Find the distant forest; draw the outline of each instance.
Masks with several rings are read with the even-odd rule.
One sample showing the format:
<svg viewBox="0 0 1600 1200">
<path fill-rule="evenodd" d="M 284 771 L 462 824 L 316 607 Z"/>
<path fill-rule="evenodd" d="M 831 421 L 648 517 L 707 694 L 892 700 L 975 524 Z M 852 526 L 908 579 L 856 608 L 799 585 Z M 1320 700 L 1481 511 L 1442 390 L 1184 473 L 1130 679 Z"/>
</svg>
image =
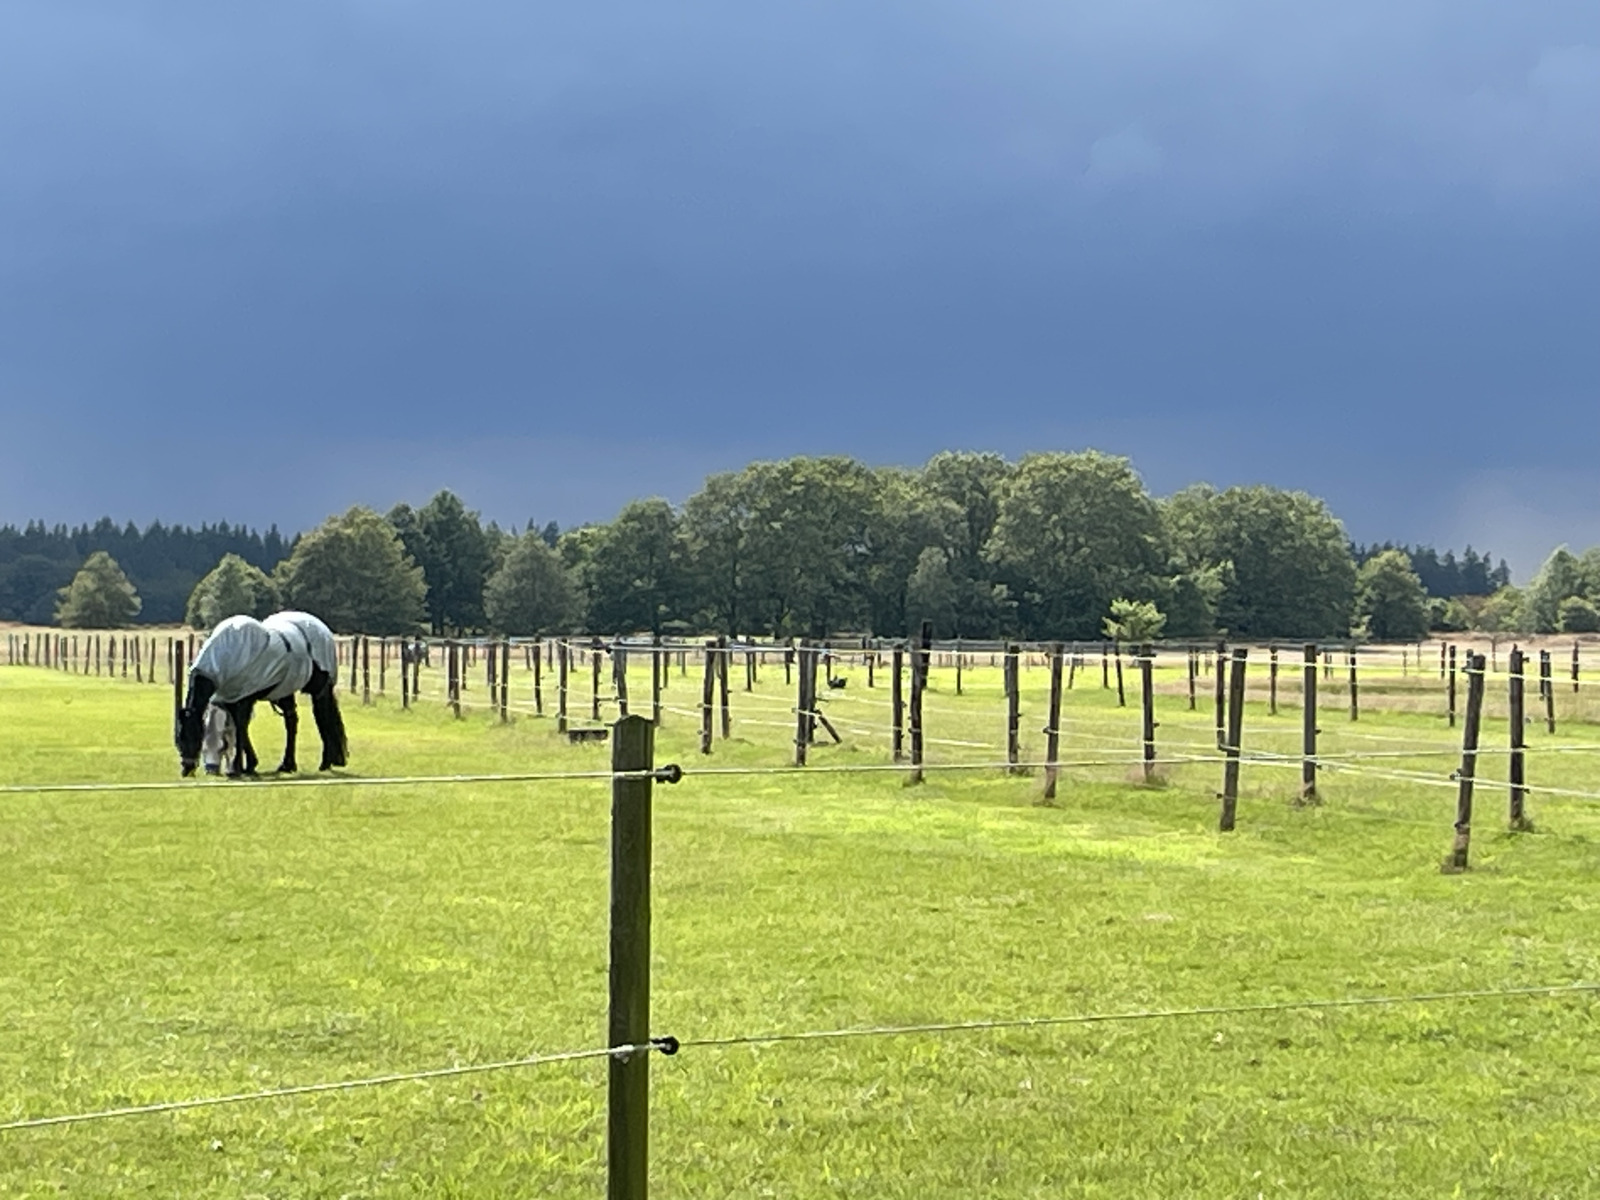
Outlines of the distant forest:
<svg viewBox="0 0 1600 1200">
<path fill-rule="evenodd" d="M 1469 545 L 1459 559 L 1449 549 L 1441 556 L 1433 547 L 1400 545 L 1390 542 L 1368 546 L 1359 545 L 1353 546 L 1353 555 L 1358 565 L 1388 550 L 1397 549 L 1409 556 L 1413 568 L 1429 596 L 1442 599 L 1466 596 L 1488 596 L 1510 584 L 1510 571 L 1503 559 L 1495 566 L 1490 555 L 1479 556 Z"/>
<path fill-rule="evenodd" d="M 36 520 L 19 529 L 14 525 L 0 526 L 0 619 L 45 624 L 53 622 L 58 590 L 68 584 L 90 553 L 103 550 L 112 556 L 135 586 L 143 602 L 138 621 L 149 624 L 181 623 L 189 596 L 199 579 L 215 567 L 223 555 L 231 552 L 267 572 L 288 555 L 294 542 L 273 527 L 264 534 L 225 522 L 194 528 L 155 522 L 142 531 L 130 522 L 120 526 L 107 517 L 92 525 L 48 527 Z"/>
</svg>

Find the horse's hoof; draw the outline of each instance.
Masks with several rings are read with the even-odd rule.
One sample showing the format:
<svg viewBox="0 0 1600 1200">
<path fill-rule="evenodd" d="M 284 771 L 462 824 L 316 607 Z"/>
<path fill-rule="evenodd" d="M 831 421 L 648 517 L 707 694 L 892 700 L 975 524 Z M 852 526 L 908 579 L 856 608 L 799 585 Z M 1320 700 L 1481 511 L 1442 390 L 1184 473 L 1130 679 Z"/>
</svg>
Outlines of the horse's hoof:
<svg viewBox="0 0 1600 1200">
<path fill-rule="evenodd" d="M 287 761 L 279 765 L 278 774 L 296 774 L 298 769 L 296 763 L 291 761 Z"/>
</svg>

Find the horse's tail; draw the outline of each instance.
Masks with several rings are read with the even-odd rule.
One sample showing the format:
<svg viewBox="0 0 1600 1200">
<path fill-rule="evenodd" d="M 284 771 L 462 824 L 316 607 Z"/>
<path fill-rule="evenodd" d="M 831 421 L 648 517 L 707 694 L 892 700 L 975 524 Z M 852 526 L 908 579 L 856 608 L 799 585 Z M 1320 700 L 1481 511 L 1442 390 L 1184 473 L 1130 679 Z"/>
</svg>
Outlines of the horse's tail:
<svg viewBox="0 0 1600 1200">
<path fill-rule="evenodd" d="M 313 715 L 323 744 L 323 760 L 330 766 L 345 766 L 347 762 L 347 740 L 345 728 L 332 683 L 314 692 L 312 696 Z"/>
</svg>

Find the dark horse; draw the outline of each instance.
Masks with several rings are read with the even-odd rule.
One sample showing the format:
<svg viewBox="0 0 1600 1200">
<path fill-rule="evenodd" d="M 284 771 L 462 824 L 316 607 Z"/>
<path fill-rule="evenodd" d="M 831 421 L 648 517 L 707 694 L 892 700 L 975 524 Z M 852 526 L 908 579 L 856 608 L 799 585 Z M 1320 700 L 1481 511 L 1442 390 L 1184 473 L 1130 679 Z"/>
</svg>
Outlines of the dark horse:
<svg viewBox="0 0 1600 1200">
<path fill-rule="evenodd" d="M 229 617 L 212 631 L 191 668 L 186 701 L 177 715 L 175 738 L 184 777 L 192 774 L 199 764 L 206 735 L 207 706 L 221 710 L 233 722 L 235 749 L 227 769 L 230 775 L 254 774 L 259 762 L 247 732 L 256 701 L 267 700 L 281 714 L 285 722 L 286 748 L 279 772 L 296 772 L 297 692 L 309 694 L 323 749 L 320 770 L 346 765 L 348 744 L 334 689 L 338 671 L 332 633 L 316 616 L 286 611 L 259 621 L 247 616 Z"/>
</svg>

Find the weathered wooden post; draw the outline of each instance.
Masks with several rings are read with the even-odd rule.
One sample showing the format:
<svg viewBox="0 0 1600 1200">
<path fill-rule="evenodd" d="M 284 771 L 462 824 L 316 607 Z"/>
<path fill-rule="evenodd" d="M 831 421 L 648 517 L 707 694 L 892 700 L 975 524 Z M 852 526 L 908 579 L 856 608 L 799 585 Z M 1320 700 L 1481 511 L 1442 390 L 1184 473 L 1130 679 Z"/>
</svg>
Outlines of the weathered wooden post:
<svg viewBox="0 0 1600 1200">
<path fill-rule="evenodd" d="M 564 637 L 557 640 L 555 647 L 557 658 L 557 725 L 558 733 L 567 733 L 569 726 L 568 708 L 571 646 L 568 639 Z"/>
<path fill-rule="evenodd" d="M 630 714 L 627 675 L 627 651 L 620 641 L 614 641 L 611 649 L 613 684 L 617 699 L 619 716 L 626 716 Z"/>
<path fill-rule="evenodd" d="M 792 682 L 791 674 L 796 652 L 795 647 L 795 639 L 791 637 L 788 641 L 784 653 L 785 687 L 791 686 Z"/>
<path fill-rule="evenodd" d="M 1056 643 L 1052 646 L 1050 658 L 1050 684 L 1047 726 L 1044 731 L 1046 735 L 1046 771 L 1043 798 L 1047 803 L 1056 798 L 1059 755 L 1060 714 L 1062 698 L 1062 685 L 1063 647 L 1061 643 Z"/>
<path fill-rule="evenodd" d="M 725 741 L 731 737 L 731 713 L 729 691 L 729 660 L 731 656 L 727 637 L 723 636 L 718 638 L 717 649 L 717 671 L 720 708 L 721 739 Z"/>
<path fill-rule="evenodd" d="M 1575 639 L 1573 644 L 1571 658 L 1571 675 L 1572 691 L 1577 694 L 1580 689 L 1580 673 L 1579 642 Z"/>
<path fill-rule="evenodd" d="M 1317 645 L 1308 642 L 1303 648 L 1303 664 L 1302 702 L 1303 716 L 1302 741 L 1302 777 L 1300 797 L 1302 803 L 1313 803 L 1317 797 L 1317 739 L 1319 732 L 1317 721 Z"/>
<path fill-rule="evenodd" d="M 1458 799 L 1452 851 L 1443 864 L 1446 873 L 1465 871 L 1469 864 L 1469 856 L 1473 790 L 1485 681 L 1485 661 L 1483 656 L 1469 651 L 1466 657 L 1467 691 L 1467 705 L 1464 724 L 1462 762 L 1457 774 L 1458 786 Z"/>
<path fill-rule="evenodd" d="M 1528 827 L 1525 815 L 1526 778 L 1525 773 L 1525 746 L 1524 655 L 1515 644 L 1510 653 L 1508 667 L 1509 764 L 1508 775 L 1510 788 L 1509 805 L 1509 826 L 1512 831 L 1521 831 Z"/>
<path fill-rule="evenodd" d="M 963 657 L 960 637 L 955 639 L 955 650 L 954 659 L 956 692 L 957 696 L 963 695 Z"/>
<path fill-rule="evenodd" d="M 600 689 L 602 673 L 602 660 L 604 646 L 599 636 L 591 638 L 590 650 L 591 675 L 591 720 L 598 723 L 601 719 L 601 696 Z"/>
<path fill-rule="evenodd" d="M 1196 710 L 1197 704 L 1196 679 L 1198 662 L 1198 651 L 1191 645 L 1187 650 L 1188 707 L 1190 711 Z"/>
<path fill-rule="evenodd" d="M 388 653 L 388 640 L 386 636 L 380 638 L 380 645 L 378 679 L 378 696 L 386 695 L 386 684 Z"/>
<path fill-rule="evenodd" d="M 1115 658 L 1115 669 L 1117 700 L 1119 707 L 1126 707 L 1126 702 L 1124 684 L 1123 659 L 1120 642 L 1116 643 L 1114 652 Z"/>
<path fill-rule="evenodd" d="M 1233 648 L 1229 672 L 1226 743 L 1223 749 L 1225 760 L 1220 830 L 1225 832 L 1234 830 L 1238 791 L 1242 734 L 1242 721 L 1245 693 L 1245 670 L 1247 649 L 1243 647 Z M 1222 674 L 1219 655 L 1219 676 Z"/>
<path fill-rule="evenodd" d="M 1447 687 L 1447 712 L 1448 726 L 1454 728 L 1456 724 L 1457 706 L 1457 647 L 1453 643 L 1448 646 Z"/>
<path fill-rule="evenodd" d="M 357 637 L 353 636 L 349 639 L 347 648 L 349 672 L 348 691 L 352 697 L 357 692 L 358 670 Z"/>
<path fill-rule="evenodd" d="M 510 641 L 504 638 L 499 645 L 499 689 L 498 704 L 501 723 L 508 723 L 509 716 Z"/>
<path fill-rule="evenodd" d="M 1156 754 L 1155 739 L 1156 722 L 1154 717 L 1153 668 L 1154 648 L 1147 642 L 1138 650 L 1138 660 L 1141 688 L 1143 755 L 1143 779 L 1147 785 L 1154 779 Z"/>
<path fill-rule="evenodd" d="M 1359 709 L 1357 667 L 1357 651 L 1353 643 L 1347 650 L 1350 720 L 1354 722 L 1359 720 Z"/>
<path fill-rule="evenodd" d="M 702 683 L 700 749 L 703 756 L 712 753 L 713 733 L 713 710 L 715 698 L 716 670 L 716 639 L 707 639 L 704 644 L 704 670 Z"/>
<path fill-rule="evenodd" d="M 798 646 L 798 679 L 796 702 L 795 765 L 805 767 L 814 729 L 812 714 L 815 703 L 815 676 L 814 671 L 815 653 L 803 639 Z"/>
<path fill-rule="evenodd" d="M 1270 647 L 1269 654 L 1269 715 L 1277 716 L 1278 706 L 1277 699 L 1278 691 L 1279 651 L 1275 644 Z"/>
<path fill-rule="evenodd" d="M 1540 650 L 1540 678 L 1546 712 L 1547 732 L 1553 735 L 1556 731 L 1556 720 L 1554 702 L 1554 693 L 1552 669 L 1552 656 L 1549 650 Z"/>
<path fill-rule="evenodd" d="M 891 653 L 891 713 L 892 727 L 891 734 L 893 761 L 897 763 L 903 760 L 904 726 L 903 681 L 903 651 L 901 645 L 896 644 Z"/>
<path fill-rule="evenodd" d="M 1227 651 L 1226 641 L 1219 641 L 1216 646 L 1215 697 L 1215 731 L 1218 750 L 1223 749 L 1227 743 L 1226 732 L 1226 671 L 1224 667 Z"/>
<path fill-rule="evenodd" d="M 372 702 L 370 651 L 369 638 L 364 634 L 360 639 L 361 646 L 362 672 L 362 702 L 364 706 L 370 706 Z"/>
<path fill-rule="evenodd" d="M 461 681 L 463 673 L 461 647 L 453 639 L 447 643 L 447 691 L 454 715 L 458 720 L 461 715 Z"/>
<path fill-rule="evenodd" d="M 542 689 L 542 655 L 541 639 L 535 638 L 532 648 L 531 662 L 532 676 L 532 696 L 536 715 L 542 716 L 544 711 Z"/>
<path fill-rule="evenodd" d="M 1102 642 L 1102 686 L 1103 690 L 1110 690 L 1109 664 L 1110 654 L 1110 649 L 1108 643 Z"/>
<path fill-rule="evenodd" d="M 923 781 L 924 739 L 923 700 L 931 664 L 932 622 L 924 619 L 921 628 L 920 641 L 912 648 L 911 731 L 911 757 L 913 769 L 907 781 L 913 784 L 919 784 Z"/>
<path fill-rule="evenodd" d="M 407 711 L 410 706 L 409 669 L 412 641 L 408 636 L 400 639 L 398 646 L 397 661 L 400 676 L 402 709 Z"/>
<path fill-rule="evenodd" d="M 648 1193 L 648 1134 L 650 1034 L 653 743 L 654 727 L 642 717 L 627 715 L 614 724 L 612 738 L 612 781 L 608 1046 L 615 1050 L 636 1047 L 640 1049 L 612 1054 L 608 1061 L 607 1148 L 608 1200 L 646 1200 Z"/>
<path fill-rule="evenodd" d="M 662 719 L 661 695 L 664 674 L 670 674 L 664 670 L 662 643 L 661 635 L 657 634 L 652 638 L 651 667 L 652 723 L 659 727 Z"/>
<path fill-rule="evenodd" d="M 1008 770 L 1015 774 L 1019 758 L 1019 731 L 1020 709 L 1018 670 L 1019 647 L 1011 642 L 1005 647 L 1003 663 L 1003 677 L 1006 705 L 1007 732 L 1006 739 Z M 913 680 L 913 697 L 916 697 L 915 674 Z"/>
</svg>

